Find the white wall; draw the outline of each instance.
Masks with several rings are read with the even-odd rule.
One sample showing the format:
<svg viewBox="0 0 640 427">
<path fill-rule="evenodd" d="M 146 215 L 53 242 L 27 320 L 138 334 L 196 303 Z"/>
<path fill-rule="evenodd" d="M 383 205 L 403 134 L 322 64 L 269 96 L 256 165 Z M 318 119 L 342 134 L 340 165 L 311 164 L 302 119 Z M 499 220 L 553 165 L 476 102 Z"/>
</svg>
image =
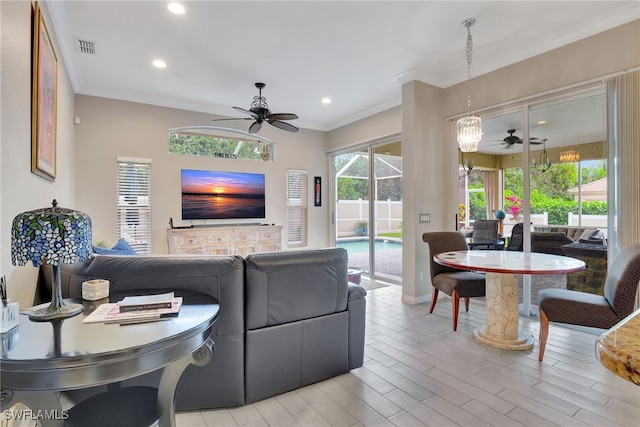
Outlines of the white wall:
<svg viewBox="0 0 640 427">
<path fill-rule="evenodd" d="M 72 118 L 74 107 L 74 96 L 60 52 L 57 41 L 53 39 L 54 46 L 58 54 L 57 111 L 57 175 L 54 183 L 31 174 L 31 1 L 9 2 L 1 1 L 0 6 L 1 46 L 1 74 L 0 169 L 0 247 L 1 273 L 7 276 L 9 287 L 9 298 L 20 303 L 22 308 L 31 304 L 37 269 L 31 266 L 14 267 L 11 262 L 11 246 L 10 229 L 13 218 L 20 212 L 50 206 L 52 199 L 56 198 L 61 206 L 75 209 L 74 174 L 74 132 Z M 54 37 L 45 4 L 43 15 L 48 26 L 50 35 Z"/>
<path fill-rule="evenodd" d="M 321 176 L 327 184 L 327 165 L 325 153 L 327 141 L 327 133 L 302 129 L 296 133 L 290 133 L 265 125 L 260 134 L 275 142 L 274 162 L 251 161 L 168 154 L 168 129 L 192 125 L 212 125 L 212 116 L 208 114 L 82 95 L 76 95 L 76 114 L 81 120 L 76 128 L 77 154 L 76 171 L 78 178 L 76 185 L 78 208 L 92 216 L 94 242 L 103 240 L 113 245 L 117 239 L 116 216 L 116 156 L 151 158 L 152 165 L 152 253 L 167 253 L 167 222 L 171 216 L 175 225 L 181 225 L 180 188 L 180 169 L 214 170 L 265 173 L 266 187 L 266 220 L 207 221 L 212 224 L 248 222 L 262 222 L 284 226 L 286 218 L 286 201 L 285 197 L 286 173 L 287 168 L 308 170 L 309 247 L 325 247 L 328 241 L 329 217 L 327 192 L 323 191 L 322 207 L 313 207 L 313 176 Z M 240 120 L 238 126 L 243 126 L 247 123 Z"/>
</svg>

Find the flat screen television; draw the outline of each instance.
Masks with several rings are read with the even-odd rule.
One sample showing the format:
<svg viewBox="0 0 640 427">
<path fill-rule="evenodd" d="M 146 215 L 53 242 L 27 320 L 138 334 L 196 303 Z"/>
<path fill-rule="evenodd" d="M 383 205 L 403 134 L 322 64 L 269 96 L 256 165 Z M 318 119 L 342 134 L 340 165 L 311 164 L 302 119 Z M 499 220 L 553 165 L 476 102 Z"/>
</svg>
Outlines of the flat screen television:
<svg viewBox="0 0 640 427">
<path fill-rule="evenodd" d="M 181 174 L 181 196 L 182 220 L 221 219 L 265 218 L 265 174 L 198 170 L 182 169 Z"/>
</svg>

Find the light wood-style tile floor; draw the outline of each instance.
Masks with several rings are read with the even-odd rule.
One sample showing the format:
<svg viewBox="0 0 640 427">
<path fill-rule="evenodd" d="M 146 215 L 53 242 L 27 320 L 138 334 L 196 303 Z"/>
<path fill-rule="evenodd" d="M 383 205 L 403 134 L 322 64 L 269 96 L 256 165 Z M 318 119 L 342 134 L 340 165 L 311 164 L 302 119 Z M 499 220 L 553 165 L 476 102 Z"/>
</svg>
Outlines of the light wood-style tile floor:
<svg viewBox="0 0 640 427">
<path fill-rule="evenodd" d="M 529 331 L 537 338 L 533 351 L 504 351 L 473 342 L 473 330 L 484 323 L 484 306 L 472 303 L 468 313 L 461 311 L 457 333 L 451 330 L 451 300 L 442 295 L 433 314 L 428 314 L 428 304 L 414 306 L 401 303 L 401 287 L 393 285 L 369 291 L 367 298 L 367 328 L 364 366 L 344 375 L 239 408 L 177 413 L 177 427 L 252 426 L 534 426 L 640 426 L 640 388 L 617 377 L 600 365 L 593 355 L 596 335 L 551 324 L 544 362 L 538 363 L 538 320 L 520 319 L 520 328 Z"/>
</svg>

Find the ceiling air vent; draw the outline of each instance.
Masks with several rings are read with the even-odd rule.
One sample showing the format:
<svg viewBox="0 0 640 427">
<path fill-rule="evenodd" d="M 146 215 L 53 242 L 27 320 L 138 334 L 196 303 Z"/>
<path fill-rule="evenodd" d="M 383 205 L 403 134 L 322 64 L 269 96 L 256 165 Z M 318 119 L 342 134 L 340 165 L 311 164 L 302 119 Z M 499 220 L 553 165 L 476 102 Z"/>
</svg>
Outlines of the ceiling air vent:
<svg viewBox="0 0 640 427">
<path fill-rule="evenodd" d="M 78 38 L 75 38 L 75 44 L 76 50 L 77 50 L 81 53 L 91 55 L 97 55 L 96 48 L 96 44 L 95 42 Z"/>
</svg>

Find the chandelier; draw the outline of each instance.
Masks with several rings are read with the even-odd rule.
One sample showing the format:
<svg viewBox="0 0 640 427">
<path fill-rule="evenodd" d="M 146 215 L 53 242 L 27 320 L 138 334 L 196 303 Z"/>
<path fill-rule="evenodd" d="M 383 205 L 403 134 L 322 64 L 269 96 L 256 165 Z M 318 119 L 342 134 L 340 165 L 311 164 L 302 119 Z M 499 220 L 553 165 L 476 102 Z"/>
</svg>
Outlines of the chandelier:
<svg viewBox="0 0 640 427">
<path fill-rule="evenodd" d="M 474 152 L 478 150 L 482 134 L 481 125 L 481 118 L 475 115 L 471 115 L 471 97 L 470 92 L 471 66 L 473 51 L 472 38 L 470 28 L 477 21 L 473 18 L 469 18 L 461 23 L 467 30 L 467 43 L 466 50 L 468 74 L 467 85 L 467 115 L 458 120 L 456 126 L 457 141 L 459 147 L 462 152 Z"/>
<path fill-rule="evenodd" d="M 462 175 L 458 175 L 460 179 L 470 174 L 474 167 L 473 159 L 471 158 L 464 159 L 464 152 L 461 152 L 462 167 L 463 173 Z"/>
<path fill-rule="evenodd" d="M 560 153 L 560 161 L 564 163 L 570 163 L 579 161 L 580 158 L 579 151 L 575 150 L 568 150 Z"/>
<path fill-rule="evenodd" d="M 540 156 L 539 160 L 534 158 L 532 160 L 532 164 L 535 169 L 540 171 L 545 172 L 550 169 L 551 165 L 551 160 L 546 151 L 546 143 L 547 139 L 542 139 L 543 143 L 543 150 Z"/>
</svg>

